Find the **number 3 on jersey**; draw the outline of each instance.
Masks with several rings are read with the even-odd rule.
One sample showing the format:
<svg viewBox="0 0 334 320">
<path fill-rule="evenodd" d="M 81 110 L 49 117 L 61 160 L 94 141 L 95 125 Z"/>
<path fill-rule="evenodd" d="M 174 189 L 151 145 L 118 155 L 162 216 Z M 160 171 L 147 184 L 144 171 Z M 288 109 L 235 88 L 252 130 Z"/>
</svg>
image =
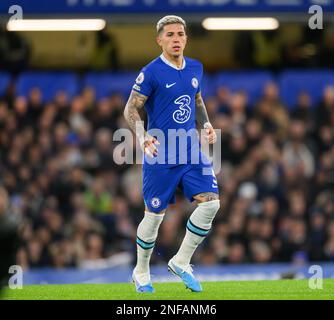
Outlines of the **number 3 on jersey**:
<svg viewBox="0 0 334 320">
<path fill-rule="evenodd" d="M 178 105 L 178 110 L 174 111 L 173 116 L 174 121 L 175 121 L 178 123 L 184 123 L 188 121 L 190 117 L 191 113 L 190 102 L 191 102 L 191 98 L 187 95 L 183 95 L 179 97 L 173 102 L 177 105 Z"/>
</svg>

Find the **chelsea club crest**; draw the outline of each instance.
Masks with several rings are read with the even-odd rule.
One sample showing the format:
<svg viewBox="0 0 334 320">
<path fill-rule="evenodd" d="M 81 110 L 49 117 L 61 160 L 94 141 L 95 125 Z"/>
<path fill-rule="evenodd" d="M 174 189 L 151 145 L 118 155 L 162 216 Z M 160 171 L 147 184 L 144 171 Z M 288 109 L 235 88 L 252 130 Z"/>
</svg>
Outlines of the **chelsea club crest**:
<svg viewBox="0 0 334 320">
<path fill-rule="evenodd" d="M 155 197 L 153 199 L 152 197 L 151 204 L 153 208 L 157 208 L 160 207 L 161 203 L 161 200 L 159 198 Z"/>
<path fill-rule="evenodd" d="M 192 78 L 191 82 L 193 87 L 196 89 L 198 88 L 198 82 L 197 78 L 193 77 L 195 78 Z"/>
</svg>

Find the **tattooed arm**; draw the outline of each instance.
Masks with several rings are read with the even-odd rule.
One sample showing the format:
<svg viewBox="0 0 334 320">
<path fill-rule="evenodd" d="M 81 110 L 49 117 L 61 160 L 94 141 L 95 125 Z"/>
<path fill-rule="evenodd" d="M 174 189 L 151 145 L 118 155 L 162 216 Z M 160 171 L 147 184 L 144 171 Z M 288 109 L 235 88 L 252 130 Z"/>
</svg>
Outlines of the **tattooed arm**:
<svg viewBox="0 0 334 320">
<path fill-rule="evenodd" d="M 196 119 L 202 129 L 203 128 L 206 123 L 210 123 L 206 109 L 203 99 L 200 92 L 196 94 L 196 98 L 195 102 L 196 108 Z"/>
<path fill-rule="evenodd" d="M 133 90 L 132 90 L 129 98 L 125 107 L 124 114 L 124 116 L 128 124 L 131 129 L 137 136 L 140 141 L 143 137 L 144 137 L 145 133 L 144 127 L 138 111 L 143 108 L 147 99 L 147 97 Z"/>
<path fill-rule="evenodd" d="M 145 132 L 142 119 L 140 117 L 138 111 L 143 108 L 148 97 L 133 90 L 132 91 L 125 107 L 124 116 L 128 124 L 131 129 L 136 135 L 139 140 L 140 145 L 144 152 L 151 156 L 155 156 L 157 153 L 157 149 L 155 145 L 160 143 L 156 139 Z"/>
<path fill-rule="evenodd" d="M 200 92 L 196 94 L 195 106 L 196 104 L 196 119 L 200 126 L 200 127 L 205 129 L 207 134 L 207 137 L 209 144 L 214 144 L 212 143 L 216 142 L 217 138 L 216 134 L 209 120 L 209 119 L 203 99 Z"/>
</svg>

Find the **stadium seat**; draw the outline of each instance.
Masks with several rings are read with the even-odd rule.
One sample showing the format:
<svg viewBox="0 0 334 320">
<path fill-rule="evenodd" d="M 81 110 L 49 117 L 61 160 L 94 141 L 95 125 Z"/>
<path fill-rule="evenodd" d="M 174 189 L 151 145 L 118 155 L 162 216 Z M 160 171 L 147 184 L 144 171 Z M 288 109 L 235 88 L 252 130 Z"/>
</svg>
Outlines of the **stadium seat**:
<svg viewBox="0 0 334 320">
<path fill-rule="evenodd" d="M 250 71 L 246 72 L 224 72 L 217 74 L 215 78 L 215 82 L 214 86 L 216 91 L 220 86 L 225 86 L 231 90 L 231 92 L 235 92 L 241 90 L 247 92 L 249 98 L 249 102 L 252 106 L 261 97 L 264 88 L 267 83 L 275 81 L 274 80 L 271 73 L 262 71 Z"/>
<path fill-rule="evenodd" d="M 317 105 L 321 99 L 323 92 L 324 88 L 328 85 L 334 85 L 334 73 L 329 70 L 286 70 L 280 74 L 279 78 L 280 92 L 281 97 L 284 103 L 290 108 L 294 108 L 297 103 L 298 96 L 301 92 L 305 91 L 309 93 L 313 106 Z"/>
<path fill-rule="evenodd" d="M 138 73 L 129 72 L 121 73 L 106 73 L 103 72 L 99 73 L 88 73 L 85 77 L 83 83 L 83 87 L 93 87 L 95 90 L 97 100 L 109 96 L 113 93 L 119 93 L 123 94 L 125 98 L 128 96 L 131 91 L 134 82 L 138 75 Z"/>
<path fill-rule="evenodd" d="M 42 93 L 42 98 L 44 102 L 52 100 L 59 91 L 65 91 L 68 95 L 70 99 L 78 93 L 78 81 L 77 77 L 74 73 L 60 72 L 28 72 L 21 74 L 17 82 L 16 94 L 19 95 L 28 96 L 32 88 L 39 87 Z"/>
<path fill-rule="evenodd" d="M 201 88 L 201 93 L 204 98 L 215 96 L 216 93 L 214 85 L 214 77 L 206 74 L 203 76 Z"/>
<path fill-rule="evenodd" d="M 10 75 L 6 73 L 1 72 L 0 75 L 0 96 L 3 96 L 5 93 L 10 82 Z"/>
</svg>

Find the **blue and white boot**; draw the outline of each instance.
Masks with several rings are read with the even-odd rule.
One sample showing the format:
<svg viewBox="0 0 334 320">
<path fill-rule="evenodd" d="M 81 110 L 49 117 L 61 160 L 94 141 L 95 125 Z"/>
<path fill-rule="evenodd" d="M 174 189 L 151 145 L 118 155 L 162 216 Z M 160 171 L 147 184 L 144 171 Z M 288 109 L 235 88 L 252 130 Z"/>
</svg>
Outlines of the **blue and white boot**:
<svg viewBox="0 0 334 320">
<path fill-rule="evenodd" d="M 203 290 L 201 285 L 198 280 L 194 277 L 193 272 L 191 265 L 188 265 L 186 268 L 176 265 L 172 258 L 168 263 L 168 270 L 178 276 L 179 276 L 187 288 L 194 292 L 200 292 Z"/>
<path fill-rule="evenodd" d="M 155 291 L 150 280 L 150 275 L 144 274 L 136 274 L 135 269 L 134 270 L 132 274 L 132 278 L 136 288 L 136 291 L 139 293 L 154 293 Z"/>
</svg>

